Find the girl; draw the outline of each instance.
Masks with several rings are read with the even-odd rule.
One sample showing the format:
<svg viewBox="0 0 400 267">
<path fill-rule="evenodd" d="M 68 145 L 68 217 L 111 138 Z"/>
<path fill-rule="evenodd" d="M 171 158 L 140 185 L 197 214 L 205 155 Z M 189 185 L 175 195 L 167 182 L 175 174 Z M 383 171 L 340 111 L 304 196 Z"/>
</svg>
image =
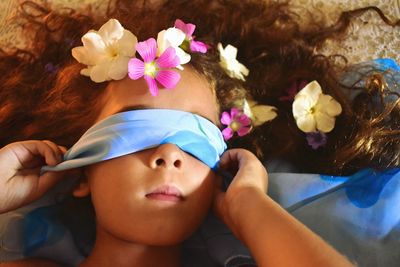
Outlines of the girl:
<svg viewBox="0 0 400 267">
<path fill-rule="evenodd" d="M 285 4 L 267 4 L 250 1 L 233 1 L 226 5 L 221 1 L 192 1 L 159 3 L 154 6 L 118 1 L 108 9 L 107 17 L 116 19 L 142 41 L 136 48 L 140 55 L 131 60 L 135 53 L 121 54 L 129 59 L 129 77 L 113 62 L 126 60 L 115 50 L 104 50 L 89 38 L 99 38 L 93 33 L 87 36 L 83 44 L 91 49 L 81 48 L 72 53 L 78 63 L 71 56 L 71 49 L 80 46 L 79 39 L 91 29 L 99 29 L 107 20 L 92 14 L 85 16 L 73 11 L 62 15 L 30 2 L 22 4 L 23 15 L 30 25 L 27 29 L 35 30 L 35 45 L 31 51 L 13 51 L 5 53 L 1 62 L 5 74 L 1 77 L 3 86 L 1 93 L 2 108 L 1 125 L 8 133 L 1 136 L 2 144 L 27 139 L 48 139 L 55 143 L 34 143 L 60 153 L 59 145 L 71 148 L 86 130 L 104 122 L 111 127 L 114 118 L 126 120 L 125 115 L 149 109 L 163 109 L 187 112 L 205 118 L 204 129 L 214 129 L 207 120 L 218 126 L 227 125 L 222 134 L 232 147 L 247 147 L 267 160 L 278 159 L 297 171 L 338 175 L 350 174 L 366 167 L 388 168 L 399 166 L 398 97 L 385 84 L 383 75 L 376 74 L 366 83 L 340 84 L 337 79 L 342 71 L 327 58 L 313 54 L 314 48 L 327 38 L 342 33 L 346 27 L 346 19 L 339 21 L 337 27 L 298 31 L 298 26 Z M 72 152 L 64 159 L 74 168 L 87 165 L 74 191 L 75 196 L 86 196 L 90 192 L 96 214 L 96 242 L 92 251 L 82 265 L 93 265 L 110 260 L 105 264 L 153 266 L 158 264 L 176 266 L 179 258 L 179 243 L 198 227 L 212 201 L 213 173 L 209 170 L 215 166 L 198 152 L 200 147 L 217 147 L 209 140 L 184 146 L 179 139 L 155 145 L 120 155 L 107 161 L 87 161 L 79 166 L 72 163 L 75 157 Z M 346 260 L 263 194 L 266 189 L 266 174 L 258 160 L 251 154 L 242 150 L 230 150 L 221 157 L 221 168 L 228 166 L 239 169 L 226 193 L 217 192 L 214 198 L 215 211 L 231 229 L 248 247 L 259 266 L 322 265 L 350 265 Z M 147 57 L 140 47 L 149 47 L 160 31 L 173 24 L 176 18 L 192 22 L 198 26 L 194 37 L 193 27 L 179 22 L 165 36 L 180 29 L 185 35 L 182 42 L 174 47 L 176 56 L 182 56 L 174 67 L 184 67 L 178 83 L 155 78 L 153 59 L 162 57 L 166 49 L 153 57 Z M 25 196 L 12 197 L 17 190 L 9 185 L 4 198 L 10 203 L 1 208 L 6 211 L 28 203 L 39 197 L 60 178 L 50 172 L 43 174 L 44 187 L 29 189 Z M 178 117 L 172 115 L 160 121 L 159 129 L 164 129 Z M 171 47 L 179 34 L 172 39 L 161 37 L 158 48 L 167 43 Z M 8 157 L 16 148 L 11 146 L 2 151 Z M 154 122 L 143 129 L 153 126 L 157 116 L 145 112 Z M 15 176 L 12 172 L 2 177 L 4 182 Z M 48 164 L 58 163 L 55 159 L 44 157 Z M 360 92 L 355 99 L 348 87 Z M 156 90 L 160 83 L 171 90 Z M 239 61 L 233 57 L 236 51 L 230 44 L 238 49 Z M 147 181 L 146 177 L 155 177 L 154 185 Z M 133 35 L 126 33 L 131 43 L 135 42 Z M 311 101 L 316 94 L 322 102 Z M 152 170 L 158 175 L 148 174 L 143 170 Z M 352 107 L 351 102 L 367 104 Z M 190 57 L 190 64 L 183 64 L 186 58 Z M 175 175 L 162 174 L 166 169 Z M 128 222 L 135 217 L 134 227 Z M 276 194 L 280 186 L 276 186 L 272 194 Z M 130 191 L 136 197 L 128 198 Z M 177 75 L 167 72 L 176 80 Z"/>
</svg>

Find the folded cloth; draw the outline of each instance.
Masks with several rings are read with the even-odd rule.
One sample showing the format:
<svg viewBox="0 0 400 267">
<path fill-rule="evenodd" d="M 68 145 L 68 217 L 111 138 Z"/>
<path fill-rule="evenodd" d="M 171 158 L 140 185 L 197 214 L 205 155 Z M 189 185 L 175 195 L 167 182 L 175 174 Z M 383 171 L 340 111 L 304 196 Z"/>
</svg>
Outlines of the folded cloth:
<svg viewBox="0 0 400 267">
<path fill-rule="evenodd" d="M 41 171 L 58 171 L 85 166 L 106 160 L 151 148 L 167 143 L 175 144 L 182 150 L 194 156 L 211 168 L 216 168 L 220 158 L 226 147 L 222 134 L 218 127 L 208 120 L 198 115 L 183 111 L 166 109 L 145 109 L 143 110 L 135 110 L 119 113 L 111 116 L 99 122 L 86 131 L 76 144 L 69 149 L 64 156 L 64 161 L 55 166 L 44 166 Z"/>
</svg>

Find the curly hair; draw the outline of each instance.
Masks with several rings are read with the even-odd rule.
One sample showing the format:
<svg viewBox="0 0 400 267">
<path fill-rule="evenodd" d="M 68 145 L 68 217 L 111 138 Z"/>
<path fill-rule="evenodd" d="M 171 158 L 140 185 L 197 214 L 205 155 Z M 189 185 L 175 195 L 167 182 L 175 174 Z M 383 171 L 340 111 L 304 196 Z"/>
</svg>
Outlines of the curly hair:
<svg viewBox="0 0 400 267">
<path fill-rule="evenodd" d="M 193 55 L 190 63 L 197 72 L 206 77 L 215 92 L 221 111 L 230 108 L 238 99 L 251 98 L 262 104 L 272 105 L 278 108 L 278 117 L 272 121 L 256 128 L 246 137 L 230 140 L 229 147 L 246 147 L 265 160 L 279 158 L 286 160 L 297 166 L 300 171 L 341 175 L 351 173 L 365 167 L 384 168 L 400 165 L 400 102 L 399 93 L 385 82 L 385 77 L 374 72 L 365 75 L 359 80 L 366 81 L 364 87 L 355 84 L 351 87 L 343 85 L 340 78 L 347 69 L 347 60 L 342 56 L 324 56 L 314 52 L 329 38 L 345 38 L 350 19 L 372 9 L 387 23 L 395 27 L 400 25 L 399 21 L 393 23 L 375 6 L 344 12 L 333 26 L 325 26 L 314 23 L 301 27 L 297 16 L 290 9 L 288 3 L 250 0 L 198 0 L 164 1 L 150 5 L 144 1 L 114 0 L 109 3 L 106 15 L 93 12 L 89 8 L 82 11 L 67 9 L 56 11 L 47 6 L 28 1 L 21 3 L 18 21 L 32 43 L 28 48 L 2 50 L 0 56 L 1 85 L 0 96 L 0 145 L 24 139 L 47 139 L 68 147 L 72 146 L 93 123 L 101 107 L 100 98 L 108 82 L 97 84 L 79 74 L 82 66 L 73 59 L 70 51 L 72 47 L 80 45 L 80 37 L 91 29 L 97 29 L 111 17 L 119 20 L 123 26 L 131 31 L 142 40 L 154 36 L 161 30 L 171 26 L 176 18 L 198 25 L 197 36 L 211 46 L 210 53 Z M 324 147 L 316 150 L 307 145 L 305 134 L 299 130 L 293 118 L 291 103 L 279 100 L 290 86 L 301 80 L 318 80 L 325 92 L 333 97 L 343 106 L 343 112 L 337 119 L 335 128 L 328 136 L 328 142 Z M 218 42 L 235 45 L 238 49 L 238 59 L 251 71 L 245 83 L 227 76 L 220 65 L 216 46 Z M 375 100 L 385 98 L 388 94 L 396 96 L 392 102 Z M 349 97 L 355 89 L 361 92 L 355 99 Z"/>
</svg>

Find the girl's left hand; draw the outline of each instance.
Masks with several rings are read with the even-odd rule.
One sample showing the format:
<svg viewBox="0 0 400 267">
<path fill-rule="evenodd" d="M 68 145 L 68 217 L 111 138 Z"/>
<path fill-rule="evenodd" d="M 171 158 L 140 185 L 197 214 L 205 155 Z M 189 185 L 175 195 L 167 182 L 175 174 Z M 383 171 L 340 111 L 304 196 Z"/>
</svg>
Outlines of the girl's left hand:
<svg viewBox="0 0 400 267">
<path fill-rule="evenodd" d="M 26 141 L 12 143 L 0 149 L 0 214 L 20 207 L 30 203 L 39 198 L 43 195 L 51 188 L 64 176 L 64 172 L 52 172 L 40 173 L 41 167 L 45 165 L 55 165 L 62 161 L 62 155 L 66 152 L 66 148 L 59 146 L 52 142 L 46 140 L 42 141 L 34 140 Z"/>
</svg>

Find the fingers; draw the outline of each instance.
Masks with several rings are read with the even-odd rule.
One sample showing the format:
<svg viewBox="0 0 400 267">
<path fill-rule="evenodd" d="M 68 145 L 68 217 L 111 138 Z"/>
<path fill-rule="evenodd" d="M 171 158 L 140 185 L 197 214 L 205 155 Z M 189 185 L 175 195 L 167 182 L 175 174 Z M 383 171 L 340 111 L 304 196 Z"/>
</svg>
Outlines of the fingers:
<svg viewBox="0 0 400 267">
<path fill-rule="evenodd" d="M 268 175 L 266 170 L 262 163 L 258 159 L 253 153 L 244 149 L 232 149 L 227 151 L 221 156 L 220 167 L 222 169 L 227 170 L 234 174 L 234 178 L 230 186 L 235 185 L 235 188 L 246 186 L 256 187 L 264 191 L 266 191 L 268 183 Z"/>
<path fill-rule="evenodd" d="M 43 140 L 42 142 L 49 146 L 53 153 L 53 156 L 51 160 L 47 161 L 47 158 L 44 159 L 46 159 L 46 163 L 50 165 L 55 165 L 62 161 L 62 157 L 64 153 L 62 148 L 54 143 L 48 140 Z"/>
<path fill-rule="evenodd" d="M 221 168 L 228 167 L 232 165 L 233 164 L 237 164 L 239 168 L 248 161 L 253 158 L 254 159 L 258 160 L 250 151 L 243 149 L 232 149 L 225 151 L 221 158 L 220 163 Z"/>
<path fill-rule="evenodd" d="M 24 148 L 28 150 L 33 156 L 39 156 L 43 157 L 44 160 L 47 165 L 55 165 L 62 161 L 62 157 L 66 150 L 65 148 L 59 146 L 52 142 L 48 140 L 39 141 L 33 140 L 31 141 L 21 142 Z"/>
</svg>

